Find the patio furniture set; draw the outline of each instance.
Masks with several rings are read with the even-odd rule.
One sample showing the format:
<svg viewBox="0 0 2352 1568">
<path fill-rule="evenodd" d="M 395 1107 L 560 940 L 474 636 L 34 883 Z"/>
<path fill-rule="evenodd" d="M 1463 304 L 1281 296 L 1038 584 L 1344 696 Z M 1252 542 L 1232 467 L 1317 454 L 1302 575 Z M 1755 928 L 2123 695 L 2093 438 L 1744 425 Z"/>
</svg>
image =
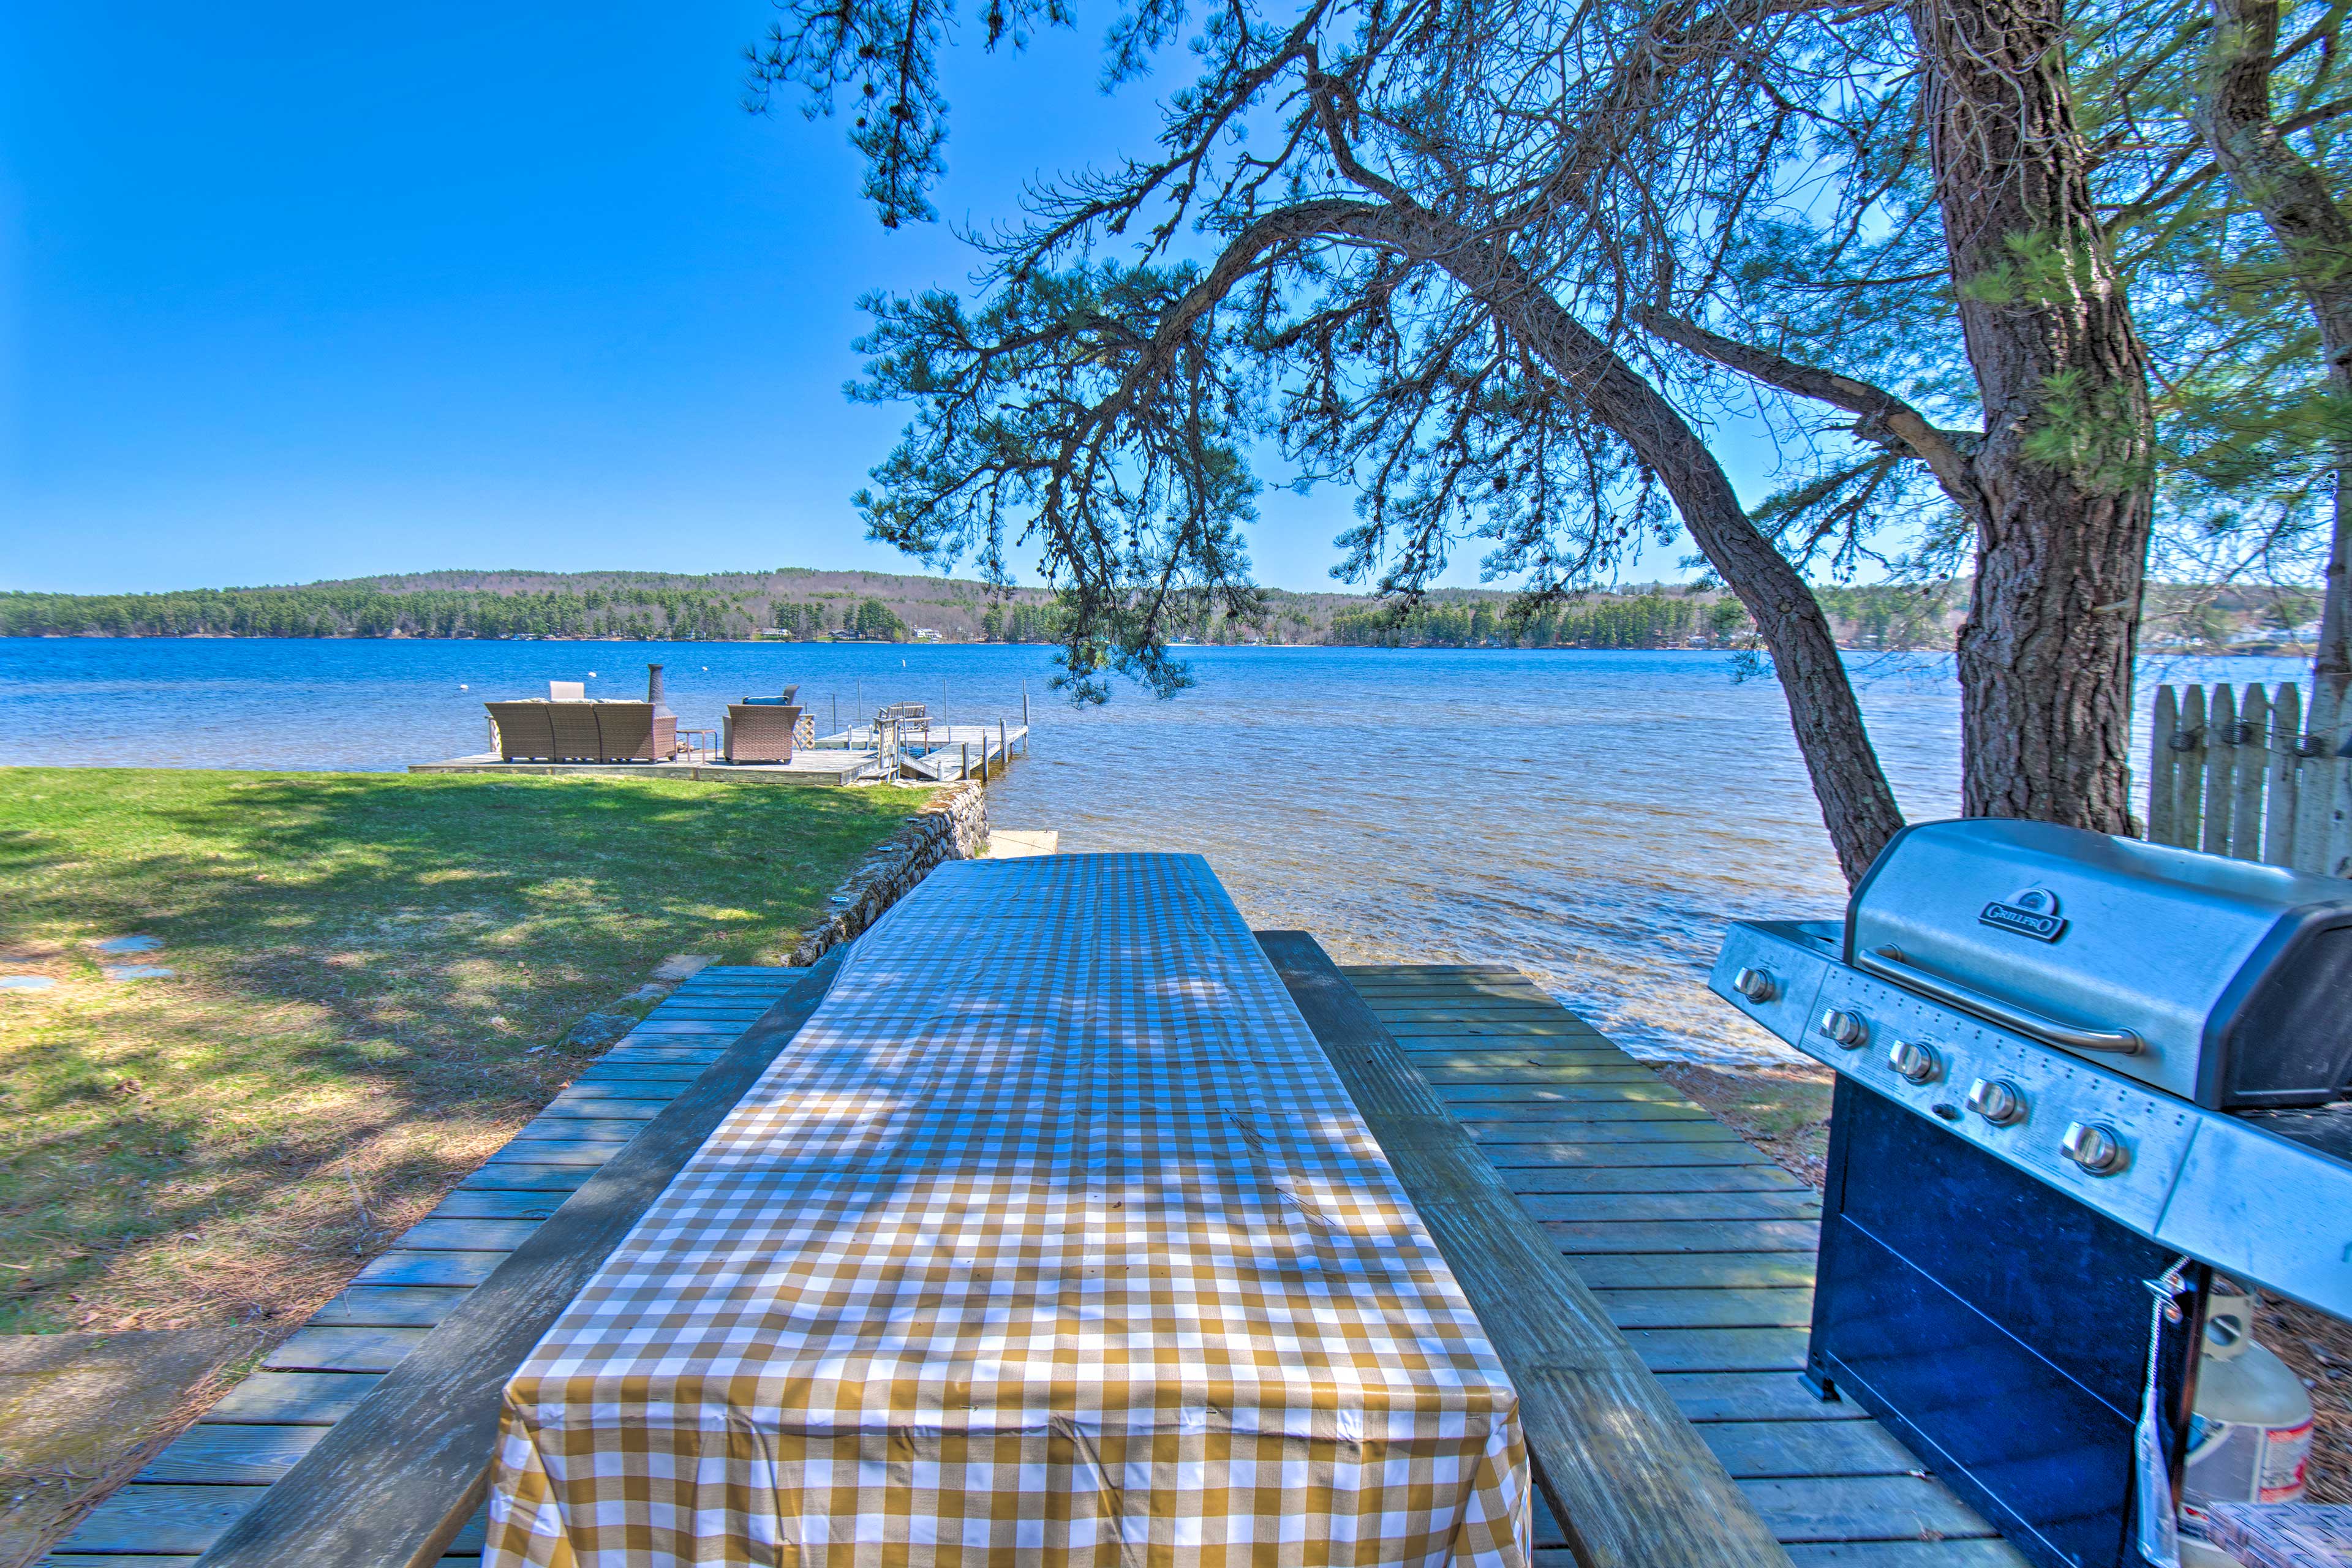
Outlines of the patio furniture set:
<svg viewBox="0 0 2352 1568">
<path fill-rule="evenodd" d="M 803 710 L 793 703 L 798 687 L 787 687 L 779 696 L 749 696 L 729 706 L 722 729 L 680 728 L 675 715 L 658 700 L 586 699 L 580 682 L 551 682 L 549 698 L 484 703 L 495 735 L 493 747 L 501 761 L 601 763 L 667 762 L 685 756 L 707 762 L 715 748 L 726 763 L 789 763 Z"/>
</svg>

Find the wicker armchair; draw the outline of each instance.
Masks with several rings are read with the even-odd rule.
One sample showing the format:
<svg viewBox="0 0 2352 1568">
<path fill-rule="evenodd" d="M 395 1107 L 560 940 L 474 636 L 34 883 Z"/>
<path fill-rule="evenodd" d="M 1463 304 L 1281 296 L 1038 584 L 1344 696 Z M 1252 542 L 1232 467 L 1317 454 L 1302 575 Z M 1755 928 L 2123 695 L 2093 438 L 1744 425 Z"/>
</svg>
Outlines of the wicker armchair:
<svg viewBox="0 0 2352 1568">
<path fill-rule="evenodd" d="M 749 701 L 729 705 L 724 726 L 723 754 L 729 763 L 786 763 L 792 759 L 794 735 L 803 710 L 796 706 Z"/>
</svg>

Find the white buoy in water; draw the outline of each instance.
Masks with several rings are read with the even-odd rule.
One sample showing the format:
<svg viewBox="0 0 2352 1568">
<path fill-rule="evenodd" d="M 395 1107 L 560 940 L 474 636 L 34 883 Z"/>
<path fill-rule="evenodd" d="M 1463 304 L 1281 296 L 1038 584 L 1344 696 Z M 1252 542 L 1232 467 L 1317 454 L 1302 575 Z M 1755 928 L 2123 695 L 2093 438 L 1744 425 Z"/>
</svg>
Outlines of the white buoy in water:
<svg viewBox="0 0 2352 1568">
<path fill-rule="evenodd" d="M 597 678 L 597 672 L 591 671 L 587 673 L 589 679 L 593 679 Z"/>
<path fill-rule="evenodd" d="M 469 689 L 469 686 L 465 683 L 460 683 L 459 689 L 462 691 Z"/>
</svg>

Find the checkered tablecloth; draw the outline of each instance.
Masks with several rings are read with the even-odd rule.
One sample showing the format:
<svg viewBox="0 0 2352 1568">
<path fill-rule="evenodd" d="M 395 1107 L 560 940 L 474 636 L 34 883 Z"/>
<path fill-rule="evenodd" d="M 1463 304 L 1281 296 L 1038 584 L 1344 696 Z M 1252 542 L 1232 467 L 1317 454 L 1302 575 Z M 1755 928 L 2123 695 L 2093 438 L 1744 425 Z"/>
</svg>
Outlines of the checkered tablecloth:
<svg viewBox="0 0 2352 1568">
<path fill-rule="evenodd" d="M 1189 855 L 1051 856 L 943 866 L 855 946 L 824 1004 L 550 1331 L 508 1386 L 486 1563 L 645 1567 L 677 1563 L 1523 1564 L 1528 1558 L 1528 1479 L 1513 1389 L 1458 1288 L 1284 988 L 1205 861 Z"/>
</svg>

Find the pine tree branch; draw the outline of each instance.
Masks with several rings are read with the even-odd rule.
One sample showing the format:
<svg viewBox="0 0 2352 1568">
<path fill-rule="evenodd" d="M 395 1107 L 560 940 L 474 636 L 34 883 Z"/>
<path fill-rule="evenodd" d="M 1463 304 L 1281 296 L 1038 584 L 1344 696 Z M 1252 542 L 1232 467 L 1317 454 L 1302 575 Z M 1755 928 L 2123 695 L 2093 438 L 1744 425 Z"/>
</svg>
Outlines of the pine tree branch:
<svg viewBox="0 0 2352 1568">
<path fill-rule="evenodd" d="M 2123 225 L 2156 215 L 2224 172 L 2220 162 L 2208 162 L 2201 168 L 2172 184 L 2153 190 L 2110 209 L 2104 226 L 2111 236 Z M 2352 97 L 2340 97 L 2274 123 L 2274 134 L 2284 136 L 2300 132 L 2352 111 Z"/>
<path fill-rule="evenodd" d="M 1979 433 L 1940 429 L 1906 401 L 1883 388 L 1837 373 L 1796 362 L 1771 351 L 1727 338 L 1663 311 L 1646 310 L 1636 318 L 1646 330 L 1720 365 L 1781 390 L 1857 415 L 1853 434 L 1881 446 L 1897 443 L 1929 468 L 1945 492 L 1974 517 L 1984 506 L 1973 473 L 1973 451 L 1983 438 Z"/>
</svg>

